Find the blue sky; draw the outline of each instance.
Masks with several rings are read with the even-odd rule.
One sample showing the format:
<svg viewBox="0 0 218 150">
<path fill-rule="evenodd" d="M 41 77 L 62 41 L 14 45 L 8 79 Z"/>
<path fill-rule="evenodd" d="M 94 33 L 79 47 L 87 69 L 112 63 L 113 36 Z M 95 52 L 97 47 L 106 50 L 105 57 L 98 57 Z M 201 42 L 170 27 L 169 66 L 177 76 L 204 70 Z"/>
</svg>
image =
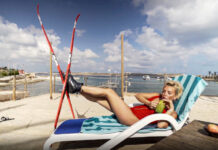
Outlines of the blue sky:
<svg viewBox="0 0 218 150">
<path fill-rule="evenodd" d="M 39 23 L 36 12 L 36 7 L 38 3 L 42 20 L 62 69 L 66 70 L 68 54 L 71 40 L 74 20 L 78 13 L 82 14 L 78 20 L 75 38 L 71 72 L 108 72 L 109 68 L 113 72 L 120 72 L 120 52 L 121 46 L 120 35 L 124 33 L 124 49 L 125 71 L 130 72 L 153 73 L 177 73 L 200 74 L 207 74 L 209 70 L 213 72 L 218 70 L 216 65 L 218 61 L 218 29 L 218 2 L 214 0 L 173 0 L 90 0 L 0 0 L 0 66 L 13 67 L 31 72 L 49 72 L 49 49 Z M 53 70 L 57 71 L 54 63 Z"/>
</svg>

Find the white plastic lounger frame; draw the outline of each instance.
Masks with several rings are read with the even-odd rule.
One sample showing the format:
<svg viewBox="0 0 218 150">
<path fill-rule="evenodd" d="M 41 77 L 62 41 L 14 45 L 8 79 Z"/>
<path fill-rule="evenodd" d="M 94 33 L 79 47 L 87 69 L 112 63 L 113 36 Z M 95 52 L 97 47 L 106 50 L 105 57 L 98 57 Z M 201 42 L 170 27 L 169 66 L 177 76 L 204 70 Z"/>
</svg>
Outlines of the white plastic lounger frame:
<svg viewBox="0 0 218 150">
<path fill-rule="evenodd" d="M 107 150 L 111 149 L 120 143 L 134 134 L 145 126 L 154 121 L 159 120 L 168 121 L 171 125 L 172 126 L 174 131 L 176 131 L 180 129 L 181 127 L 178 123 L 172 116 L 165 114 L 155 114 L 146 117 L 134 124 L 130 127 L 116 136 L 114 137 L 110 140 L 104 144 L 100 147 L 99 146 L 98 150 Z M 154 131 L 153 135 L 160 136 L 156 134 L 155 133 Z M 165 134 L 165 136 L 170 136 L 167 134 Z M 173 133 L 172 131 L 171 134 Z M 166 132 L 165 130 L 164 132 Z"/>
<path fill-rule="evenodd" d="M 121 142 L 130 137 L 130 138 L 143 137 L 165 137 L 170 135 L 175 131 L 179 130 L 184 124 L 183 122 L 179 123 L 172 117 L 168 115 L 164 114 L 153 114 L 139 121 L 131 126 L 126 130 L 122 132 L 113 133 L 109 134 L 86 134 L 82 133 L 66 134 L 55 135 L 54 132 L 49 138 L 44 145 L 44 150 L 50 150 L 51 145 L 56 142 L 70 141 L 93 140 L 114 139 L 109 141 L 102 145 L 99 149 L 110 149 L 114 147 Z M 142 133 L 136 133 L 137 131 L 141 129 L 148 124 L 159 119 L 164 120 L 169 122 L 173 128 L 173 130 L 160 131 L 156 131 L 149 133 L 144 134 Z"/>
</svg>

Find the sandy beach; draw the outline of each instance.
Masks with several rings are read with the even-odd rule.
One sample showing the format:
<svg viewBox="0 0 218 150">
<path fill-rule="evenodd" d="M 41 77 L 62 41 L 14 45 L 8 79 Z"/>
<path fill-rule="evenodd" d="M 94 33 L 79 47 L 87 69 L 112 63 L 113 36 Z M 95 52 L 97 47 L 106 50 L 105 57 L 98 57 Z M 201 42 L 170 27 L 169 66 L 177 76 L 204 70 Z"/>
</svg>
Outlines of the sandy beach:
<svg viewBox="0 0 218 150">
<path fill-rule="evenodd" d="M 12 150 L 23 150 L 32 149 L 37 150 L 41 149 L 45 141 L 50 135 L 54 129 L 54 122 L 56 115 L 60 97 L 61 93 L 53 94 L 53 100 L 50 100 L 49 94 L 42 95 L 33 97 L 29 97 L 21 100 L 14 101 L 0 102 L 0 118 L 2 116 L 11 118 L 12 120 L 5 121 L 0 123 L 0 149 L 3 150 L 9 149 Z M 209 122 L 218 123 L 218 97 L 201 96 L 197 101 L 192 110 L 190 116 L 190 121 L 196 120 L 200 120 Z M 80 95 L 71 95 L 71 98 L 75 113 L 77 118 L 91 117 L 94 116 L 109 115 L 112 113 L 95 103 L 88 101 Z M 72 118 L 72 114 L 69 107 L 67 99 L 65 97 L 64 101 L 59 119 L 59 124 L 63 121 Z M 126 103 L 132 103 L 138 101 L 132 96 L 125 96 L 124 98 Z M 151 146 L 153 144 L 142 144 L 141 148 L 144 149 Z M 119 149 L 129 149 L 134 148 L 134 145 L 130 146 L 125 146 Z M 140 146 L 136 148 L 140 150 Z"/>
</svg>

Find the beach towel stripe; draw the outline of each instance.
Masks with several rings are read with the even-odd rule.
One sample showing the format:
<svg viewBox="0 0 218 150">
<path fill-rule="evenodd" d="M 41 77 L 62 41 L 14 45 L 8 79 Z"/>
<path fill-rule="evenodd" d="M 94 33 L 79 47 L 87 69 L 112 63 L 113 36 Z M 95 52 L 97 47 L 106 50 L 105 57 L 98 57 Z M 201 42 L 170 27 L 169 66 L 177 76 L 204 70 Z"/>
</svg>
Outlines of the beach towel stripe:
<svg viewBox="0 0 218 150">
<path fill-rule="evenodd" d="M 204 80 L 200 78 L 196 78 L 197 81 L 195 85 L 193 86 L 196 86 L 192 89 L 190 89 L 190 95 L 188 97 L 188 104 L 184 105 L 183 109 L 182 107 L 181 109 L 179 113 L 180 113 L 179 118 L 178 117 L 179 121 L 182 121 L 189 112 L 190 112 L 191 108 L 201 94 L 207 85 L 207 84 Z"/>
<path fill-rule="evenodd" d="M 115 115 L 110 115 L 112 116 L 107 116 L 93 117 L 88 119 L 83 122 L 81 130 L 82 133 L 87 133 L 92 134 L 90 133 L 99 134 L 105 134 L 112 133 L 121 132 L 127 129 L 129 126 L 124 125 L 118 122 L 118 121 Z M 164 131 L 172 129 L 171 127 L 165 128 L 166 129 L 161 129 L 156 127 L 156 124 L 151 124 L 153 125 L 148 125 L 139 131 L 137 132 L 140 133 L 147 133 L 155 131 Z"/>
<path fill-rule="evenodd" d="M 184 90 L 182 95 L 180 99 L 175 102 L 175 109 L 178 115 L 178 121 L 182 121 L 186 116 L 195 102 L 196 102 L 197 98 L 198 98 L 205 88 L 207 84 L 204 80 L 199 77 L 198 77 L 191 75 L 186 75 L 188 76 L 183 76 L 175 77 L 173 80 L 180 82 L 182 85 Z"/>
<path fill-rule="evenodd" d="M 194 79 L 194 77 L 192 76 L 186 76 L 184 83 L 181 85 L 183 85 L 183 89 L 184 89 L 182 97 L 178 100 L 175 102 L 178 102 L 175 108 L 176 111 L 179 115 L 180 108 L 181 110 L 182 105 L 186 104 L 185 101 L 186 99 L 187 101 L 187 97 L 190 89 L 193 83 Z"/>
<path fill-rule="evenodd" d="M 198 93 L 194 93 L 193 90 L 196 88 L 199 81 L 199 79 L 198 78 L 194 78 L 194 81 L 192 80 L 193 81 L 191 86 L 190 84 L 190 88 L 186 96 L 186 100 L 185 101 L 180 108 L 179 113 L 180 114 L 183 109 L 184 111 L 184 107 L 185 107 L 187 102 L 189 101 L 190 102 L 189 100 L 193 97 L 190 96 L 195 95 Z M 192 78 L 193 80 L 193 77 Z"/>
</svg>

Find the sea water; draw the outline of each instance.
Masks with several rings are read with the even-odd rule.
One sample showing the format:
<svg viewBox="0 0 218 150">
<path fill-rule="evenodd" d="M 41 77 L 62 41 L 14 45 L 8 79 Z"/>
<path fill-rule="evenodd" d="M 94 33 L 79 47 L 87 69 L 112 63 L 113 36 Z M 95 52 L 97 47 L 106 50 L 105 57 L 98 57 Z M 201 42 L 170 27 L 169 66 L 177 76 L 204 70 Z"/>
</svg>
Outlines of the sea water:
<svg viewBox="0 0 218 150">
<path fill-rule="evenodd" d="M 160 93 L 164 84 L 164 80 L 153 78 L 149 80 L 145 80 L 140 76 L 128 76 L 128 78 L 125 78 L 124 83 L 124 91 L 132 92 L 136 93 L 140 93 L 144 92 L 145 93 L 156 92 Z M 76 77 L 78 82 L 86 83 L 89 86 L 96 86 L 98 87 L 114 85 L 110 88 L 112 88 L 119 94 L 117 95 L 121 95 L 121 78 L 118 76 L 87 76 L 85 81 L 84 76 L 74 76 Z M 50 89 L 49 80 L 28 84 L 27 87 L 29 94 L 29 96 L 35 96 L 45 94 L 50 92 Z M 202 95 L 213 96 L 218 96 L 218 82 L 211 81 L 207 81 L 208 85 L 205 89 Z M 61 93 L 63 86 L 60 80 L 56 80 L 55 85 L 55 92 L 57 92 Z M 24 86 L 25 85 L 17 85 L 17 90 L 23 90 Z M 10 87 L 4 87 L 4 89 L 8 89 L 8 90 L 12 89 L 11 85 Z"/>
</svg>

